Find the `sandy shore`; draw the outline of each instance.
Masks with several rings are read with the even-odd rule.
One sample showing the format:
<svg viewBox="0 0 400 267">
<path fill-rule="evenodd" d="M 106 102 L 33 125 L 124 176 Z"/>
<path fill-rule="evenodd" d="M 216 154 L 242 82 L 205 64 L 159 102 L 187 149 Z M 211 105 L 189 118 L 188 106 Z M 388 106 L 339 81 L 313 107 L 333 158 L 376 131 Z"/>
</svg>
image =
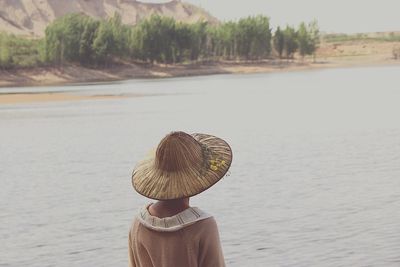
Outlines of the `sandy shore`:
<svg viewBox="0 0 400 267">
<path fill-rule="evenodd" d="M 392 54 L 393 46 L 400 46 L 400 43 L 378 42 L 361 43 L 356 41 L 340 44 L 325 44 L 320 46 L 315 63 L 312 59 L 296 60 L 267 60 L 259 62 L 223 62 L 203 64 L 179 65 L 170 66 L 158 65 L 151 67 L 138 64 L 119 64 L 106 69 L 90 69 L 74 65 L 69 65 L 62 68 L 47 68 L 21 69 L 10 71 L 0 70 L 0 87 L 34 86 L 55 85 L 63 85 L 81 83 L 106 82 L 139 78 L 162 78 L 221 74 L 236 74 L 282 72 L 325 69 L 330 68 L 340 68 L 370 66 L 400 65 L 400 60 L 394 60 Z M 117 97 L 122 96 L 87 96 L 70 93 L 40 93 L 28 94 L 24 93 L 2 94 L 0 89 L 0 104 L 52 101 L 61 101 L 84 100 Z"/>
<path fill-rule="evenodd" d="M 121 98 L 125 96 L 115 96 L 109 95 L 89 96 L 75 94 L 71 93 L 13 93 L 11 94 L 0 94 L 0 104 L 28 103 L 37 102 L 44 102 L 65 101 L 88 100 L 108 99 L 113 98 Z"/>
<path fill-rule="evenodd" d="M 49 85 L 64 85 L 82 83 L 105 82 L 143 78 L 147 79 L 158 78 L 165 78 L 222 74 L 236 74 L 257 73 L 280 72 L 295 71 L 311 69 L 337 68 L 348 67 L 386 65 L 400 65 L 400 61 L 391 59 L 389 56 L 385 57 L 379 56 L 350 56 L 346 57 L 331 57 L 317 58 L 316 62 L 309 60 L 267 60 L 256 62 L 223 62 L 194 65 L 154 66 L 150 68 L 132 64 L 120 64 L 110 68 L 104 69 L 90 69 L 75 65 L 69 65 L 62 68 L 47 68 L 21 69 L 9 71 L 0 70 L 0 87 L 42 86 Z"/>
</svg>

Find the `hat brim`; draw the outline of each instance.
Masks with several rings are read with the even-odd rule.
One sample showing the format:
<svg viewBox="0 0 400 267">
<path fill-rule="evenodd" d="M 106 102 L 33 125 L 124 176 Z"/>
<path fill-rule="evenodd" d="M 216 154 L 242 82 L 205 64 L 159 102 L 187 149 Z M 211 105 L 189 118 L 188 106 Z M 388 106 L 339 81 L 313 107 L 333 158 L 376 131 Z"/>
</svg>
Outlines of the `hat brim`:
<svg viewBox="0 0 400 267">
<path fill-rule="evenodd" d="M 132 174 L 132 185 L 137 192 L 145 197 L 157 200 L 169 200 L 185 198 L 194 196 L 206 190 L 215 184 L 225 176 L 231 165 L 233 156 L 232 150 L 228 143 L 222 139 L 211 135 L 195 133 L 191 136 L 200 143 L 203 150 L 203 164 L 199 167 L 188 168 L 182 171 L 176 172 L 167 172 L 159 170 L 155 164 L 155 153 L 153 153 L 146 159 L 142 161 L 137 165 Z"/>
</svg>

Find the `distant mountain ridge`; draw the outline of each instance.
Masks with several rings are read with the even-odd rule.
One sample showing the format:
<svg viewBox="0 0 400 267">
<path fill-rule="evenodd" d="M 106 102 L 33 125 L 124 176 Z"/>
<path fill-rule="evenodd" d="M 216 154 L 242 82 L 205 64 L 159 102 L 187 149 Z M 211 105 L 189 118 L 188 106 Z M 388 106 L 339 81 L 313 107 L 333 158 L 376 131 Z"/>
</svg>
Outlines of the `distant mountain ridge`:
<svg viewBox="0 0 400 267">
<path fill-rule="evenodd" d="M 139 21 L 152 15 L 157 14 L 174 18 L 179 21 L 191 23 L 201 20 L 206 21 L 213 24 L 218 23 L 217 19 L 201 8 L 194 5 L 176 0 L 165 3 L 145 3 L 134 0 L 0 0 L 0 31 L 21 35 L 36 37 L 40 37 L 44 35 L 45 28 L 53 21 L 57 18 L 69 13 L 83 13 L 95 18 L 103 19 L 112 17 L 116 12 L 120 14 L 124 24 L 134 25 Z"/>
</svg>

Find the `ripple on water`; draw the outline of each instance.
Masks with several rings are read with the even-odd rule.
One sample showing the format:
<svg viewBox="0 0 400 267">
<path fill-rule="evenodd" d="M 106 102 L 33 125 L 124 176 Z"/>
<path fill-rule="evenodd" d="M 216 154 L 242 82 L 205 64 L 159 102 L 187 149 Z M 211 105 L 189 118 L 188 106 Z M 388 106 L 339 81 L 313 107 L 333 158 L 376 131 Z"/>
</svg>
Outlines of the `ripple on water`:
<svg viewBox="0 0 400 267">
<path fill-rule="evenodd" d="M 134 82 L 77 88 L 88 94 L 156 94 L 148 98 L 130 98 L 95 101 L 16 105 L 0 109 L 0 182 L 0 266 L 59 266 L 127 266 L 126 246 L 129 227 L 136 210 L 147 201 L 132 191 L 130 177 L 133 166 L 166 133 L 173 129 L 181 129 L 190 132 L 207 132 L 226 138 L 233 148 L 235 157 L 230 176 L 194 199 L 192 203 L 215 215 L 219 226 L 227 266 L 375 266 L 396 267 L 400 266 L 400 164 L 400 105 L 400 94 L 397 87 L 398 68 L 313 71 L 303 75 L 291 73 L 287 74 L 242 76 L 221 76 L 170 80 L 140 83 Z"/>
</svg>

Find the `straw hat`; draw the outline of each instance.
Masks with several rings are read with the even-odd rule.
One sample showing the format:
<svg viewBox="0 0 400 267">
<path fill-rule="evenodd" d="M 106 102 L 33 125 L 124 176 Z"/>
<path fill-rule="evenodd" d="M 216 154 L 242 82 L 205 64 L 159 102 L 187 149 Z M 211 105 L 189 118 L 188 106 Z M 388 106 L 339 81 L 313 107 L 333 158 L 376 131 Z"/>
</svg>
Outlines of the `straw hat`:
<svg viewBox="0 0 400 267">
<path fill-rule="evenodd" d="M 194 134 L 190 135 L 183 132 L 172 132 L 162 139 L 155 152 L 137 165 L 132 174 L 132 184 L 135 190 L 140 194 L 149 198 L 159 200 L 170 200 L 193 196 L 199 194 L 213 185 L 217 182 L 227 173 L 232 161 L 232 151 L 229 145 L 223 140 L 214 136 L 203 134 Z"/>
</svg>

